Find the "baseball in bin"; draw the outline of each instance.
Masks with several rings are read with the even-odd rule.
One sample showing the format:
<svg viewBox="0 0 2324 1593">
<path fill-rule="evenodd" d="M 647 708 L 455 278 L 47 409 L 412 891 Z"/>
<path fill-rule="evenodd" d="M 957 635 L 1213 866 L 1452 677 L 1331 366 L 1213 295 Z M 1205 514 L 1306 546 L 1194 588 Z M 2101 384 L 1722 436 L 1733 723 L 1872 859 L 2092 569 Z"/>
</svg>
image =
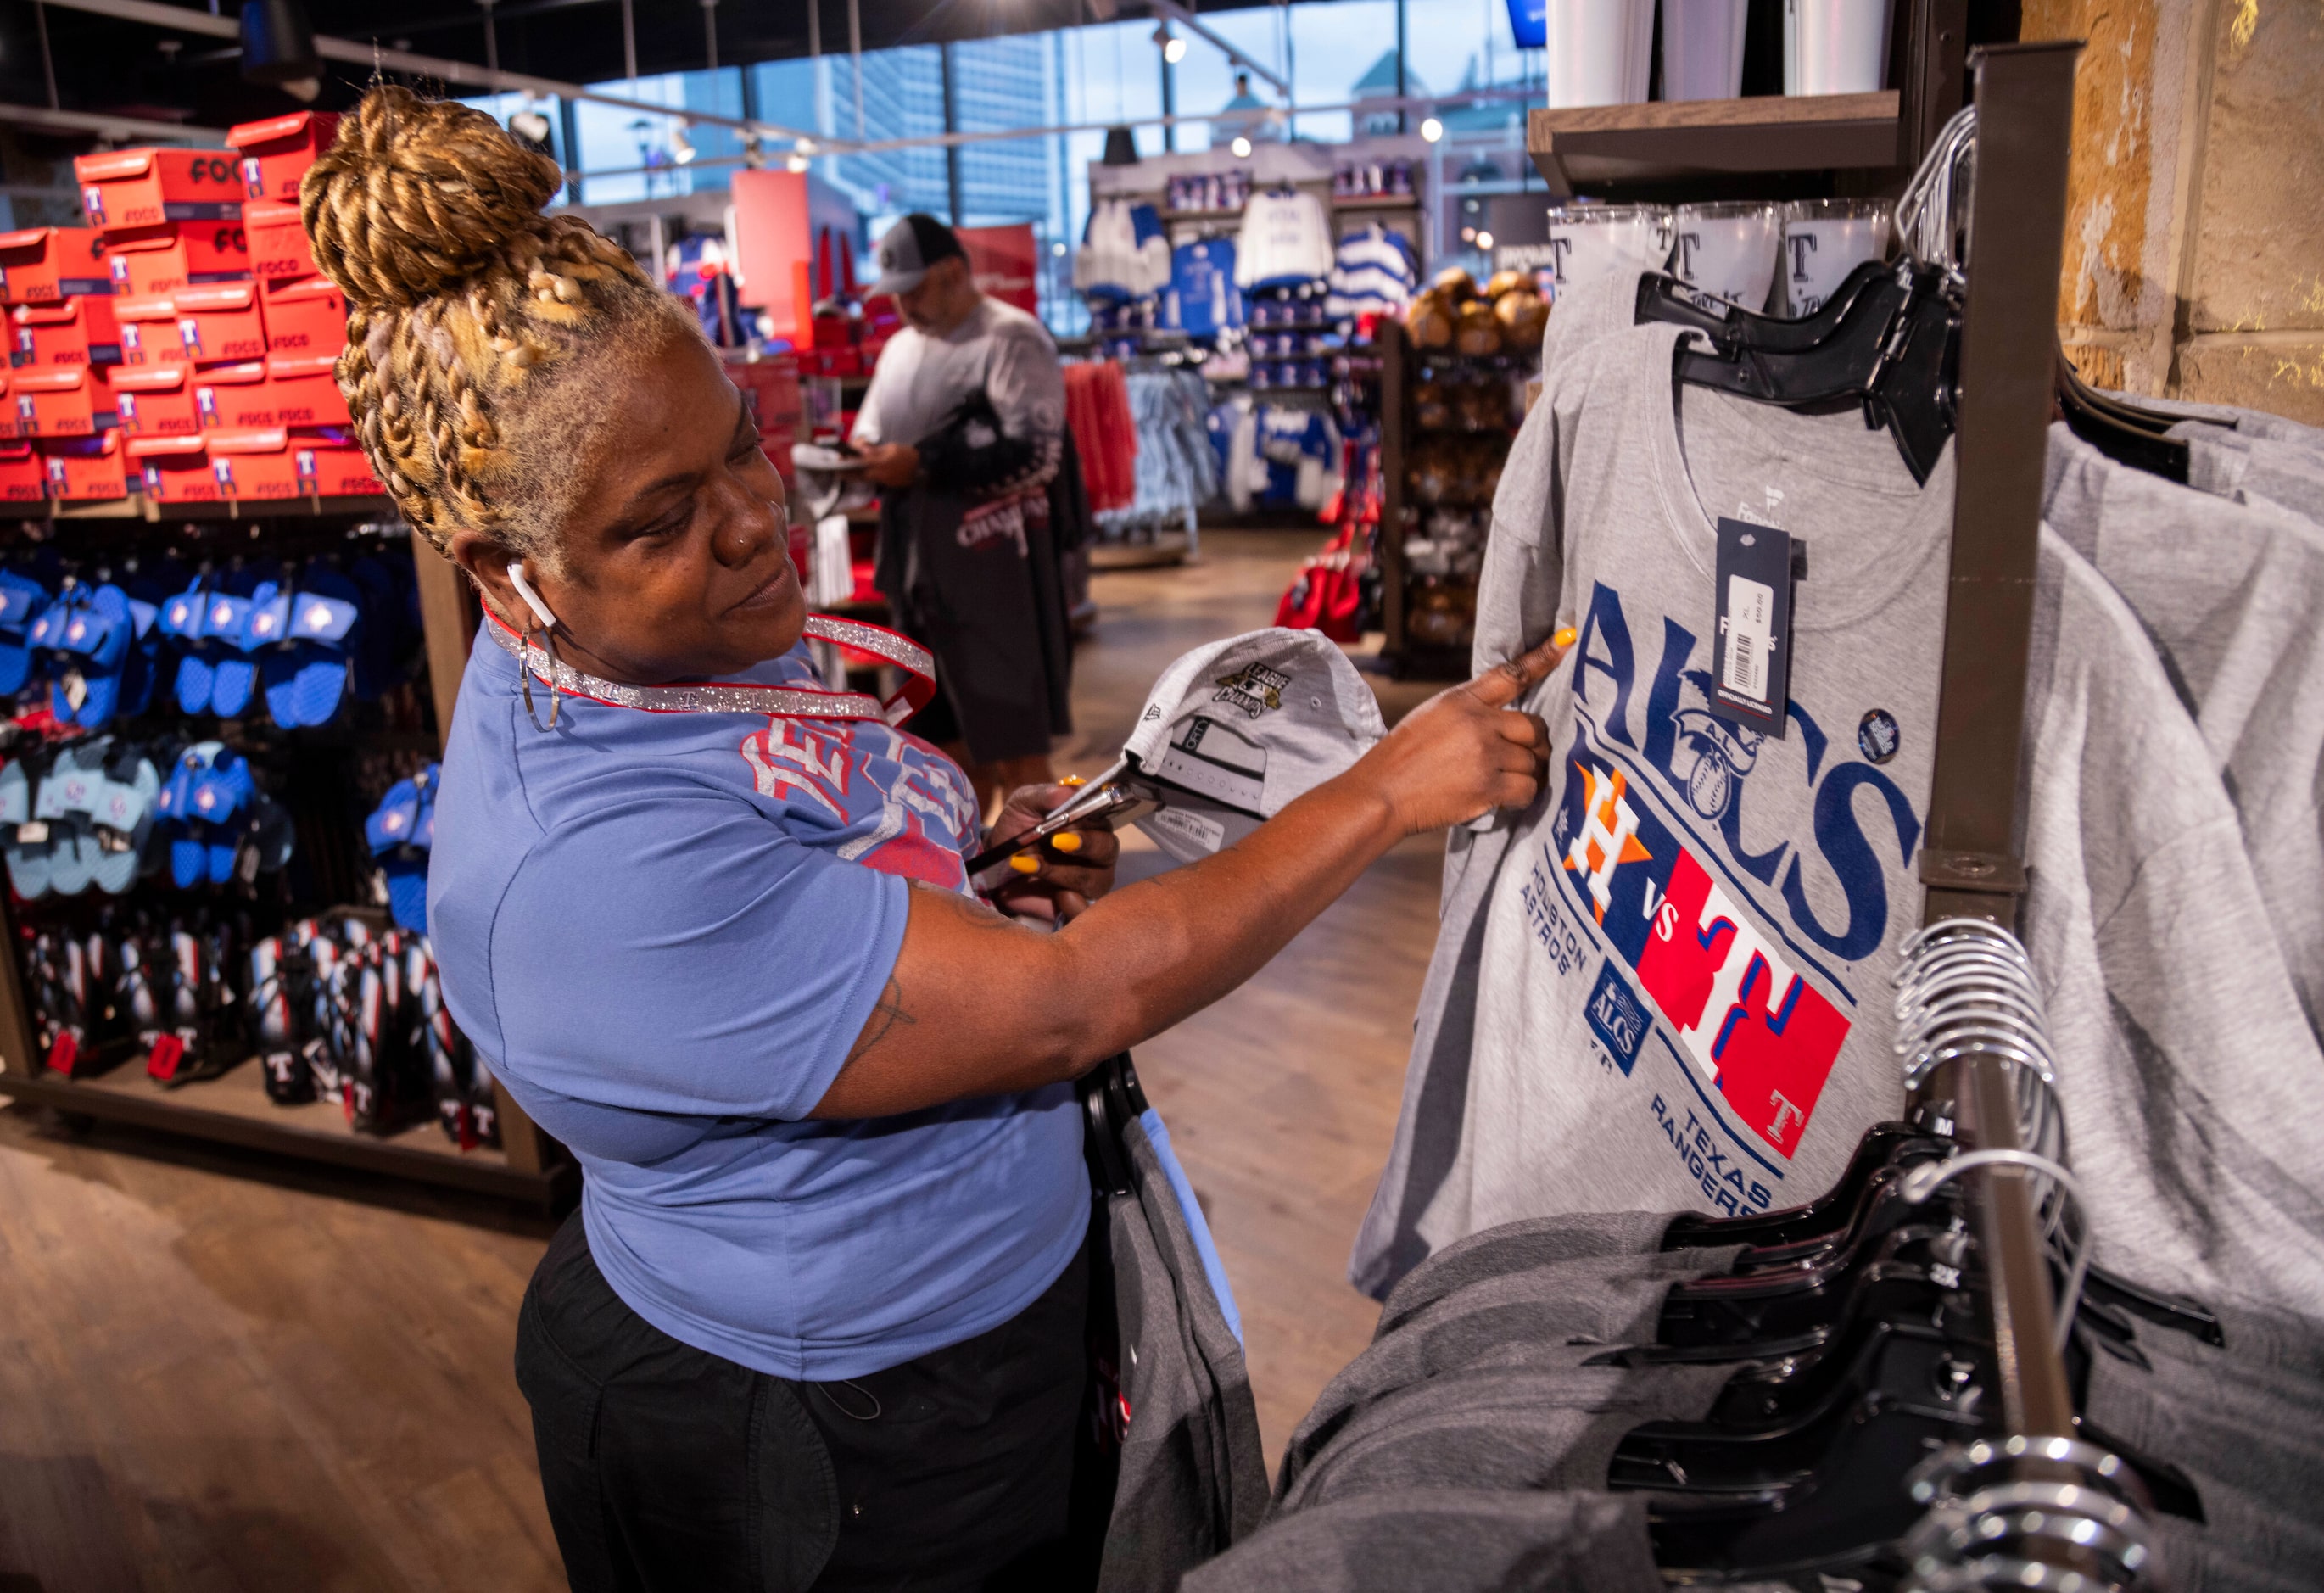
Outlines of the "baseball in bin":
<svg viewBox="0 0 2324 1593">
<path fill-rule="evenodd" d="M 264 120 L 240 124 L 228 130 L 225 142 L 238 153 L 242 197 L 250 200 L 297 201 L 303 174 L 319 154 L 329 148 L 337 136 L 339 114 L 308 110 Z"/>
<path fill-rule="evenodd" d="M 270 355 L 335 355 L 345 346 L 348 313 L 345 295 L 327 279 L 316 277 L 294 281 L 268 281 L 263 295 Z"/>
<path fill-rule="evenodd" d="M 112 429 L 118 424 L 113 394 L 102 369 L 84 366 L 53 366 L 13 371 L 10 386 L 18 436 L 50 438 L 84 437 Z"/>
<path fill-rule="evenodd" d="M 301 281 L 319 275 L 297 203 L 254 200 L 245 207 L 244 224 L 254 274 L 263 281 Z"/>
<path fill-rule="evenodd" d="M 89 224 L 104 230 L 147 226 L 164 223 L 239 221 L 244 195 L 235 158 L 221 152 L 143 147 L 76 157 L 74 166 Z"/>
<path fill-rule="evenodd" d="M 266 361 L 258 360 L 197 368 L 193 382 L 197 416 L 204 429 L 238 429 L 272 427 L 276 424 L 272 392 L 268 387 Z"/>
<path fill-rule="evenodd" d="M 10 364 L 15 368 L 116 364 L 124 357 L 114 299 L 108 296 L 79 296 L 49 303 L 16 305 L 8 310 L 11 335 Z"/>
<path fill-rule="evenodd" d="M 154 502 L 166 503 L 221 501 L 226 494 L 211 470 L 205 434 L 132 435 L 124 445 L 135 487 Z"/>
<path fill-rule="evenodd" d="M 121 433 L 110 427 L 97 436 L 42 438 L 34 445 L 42 465 L 44 490 L 49 498 L 69 501 L 123 499 L 130 491 Z"/>
<path fill-rule="evenodd" d="M 0 234 L 0 304 L 41 303 L 78 296 L 112 294 L 113 287 L 102 233 L 94 228 L 42 227 Z"/>
<path fill-rule="evenodd" d="M 109 272 L 116 292 L 135 296 L 170 293 L 185 286 L 243 280 L 249 275 L 250 261 L 244 227 L 238 220 L 212 223 L 171 223 L 124 232 L 109 232 L 106 239 Z"/>
<path fill-rule="evenodd" d="M 178 309 L 174 297 L 167 293 L 118 297 L 110 300 L 118 327 L 123 365 L 133 368 L 151 364 L 179 364 L 186 362 L 186 352 L 180 336 Z"/>
<path fill-rule="evenodd" d="M 134 437 L 197 434 L 201 429 L 193 387 L 191 366 L 182 363 L 118 367 L 109 374 L 120 428 Z"/>
<path fill-rule="evenodd" d="M 189 359 L 196 364 L 259 359 L 267 353 L 267 333 L 260 300 L 260 285 L 253 281 L 188 286 L 173 292 L 180 341 Z"/>
</svg>

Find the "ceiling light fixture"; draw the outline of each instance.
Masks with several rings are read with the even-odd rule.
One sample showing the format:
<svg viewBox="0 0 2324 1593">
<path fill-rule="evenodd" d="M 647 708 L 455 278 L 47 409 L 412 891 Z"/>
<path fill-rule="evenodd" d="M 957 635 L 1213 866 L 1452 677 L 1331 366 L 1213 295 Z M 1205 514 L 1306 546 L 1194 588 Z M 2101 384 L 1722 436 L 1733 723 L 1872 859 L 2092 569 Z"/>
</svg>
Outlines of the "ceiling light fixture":
<svg viewBox="0 0 2324 1593">
<path fill-rule="evenodd" d="M 1239 158 L 1249 158 L 1252 152 L 1252 143 L 1247 136 L 1239 134 L 1233 138 L 1230 146 L 1232 153 Z"/>
<path fill-rule="evenodd" d="M 1420 124 L 1419 133 L 1424 141 L 1433 143 L 1441 140 L 1443 134 L 1443 126 L 1439 119 L 1432 115 L 1424 119 Z"/>
<path fill-rule="evenodd" d="M 672 131 L 670 140 L 672 156 L 678 165 L 688 165 L 696 160 L 697 152 L 691 139 L 687 124 L 681 122 Z"/>
<path fill-rule="evenodd" d="M 787 170 L 796 174 L 807 172 L 811 163 L 807 156 L 795 150 L 786 160 L 785 164 Z"/>
<path fill-rule="evenodd" d="M 550 142 L 552 124 L 549 117 L 540 110 L 536 102 L 528 100 L 524 108 L 511 115 L 507 124 L 509 130 L 518 137 L 534 145 L 545 146 Z"/>
<path fill-rule="evenodd" d="M 1185 40 L 1171 32 L 1167 23 L 1157 25 L 1152 40 L 1161 51 L 1166 63 L 1175 65 L 1185 60 L 1187 47 Z"/>
<path fill-rule="evenodd" d="M 1475 244 L 1480 251 L 1490 251 L 1494 246 L 1493 235 L 1489 231 L 1480 230 L 1475 234 Z"/>
</svg>

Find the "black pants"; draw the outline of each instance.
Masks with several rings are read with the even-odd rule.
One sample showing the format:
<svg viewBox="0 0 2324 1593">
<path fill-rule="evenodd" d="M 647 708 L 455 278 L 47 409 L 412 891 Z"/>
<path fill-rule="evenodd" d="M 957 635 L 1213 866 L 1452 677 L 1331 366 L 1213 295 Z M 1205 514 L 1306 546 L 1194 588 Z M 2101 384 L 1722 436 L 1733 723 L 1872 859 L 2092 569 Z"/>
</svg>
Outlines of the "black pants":
<svg viewBox="0 0 2324 1593">
<path fill-rule="evenodd" d="M 548 1509 L 575 1593 L 659 1593 L 662 1590 L 961 1589 L 1055 1586 L 1054 1567 L 1071 1563 L 1065 1539 L 1086 1357 L 1087 1252 L 1028 1308 L 986 1334 L 879 1373 L 839 1383 L 795 1382 L 760 1373 L 678 1341 L 637 1316 L 609 1287 L 590 1256 L 578 1213 L 563 1226 L 535 1274 L 521 1308 L 516 1352 L 517 1382 L 530 1404 Z"/>
</svg>

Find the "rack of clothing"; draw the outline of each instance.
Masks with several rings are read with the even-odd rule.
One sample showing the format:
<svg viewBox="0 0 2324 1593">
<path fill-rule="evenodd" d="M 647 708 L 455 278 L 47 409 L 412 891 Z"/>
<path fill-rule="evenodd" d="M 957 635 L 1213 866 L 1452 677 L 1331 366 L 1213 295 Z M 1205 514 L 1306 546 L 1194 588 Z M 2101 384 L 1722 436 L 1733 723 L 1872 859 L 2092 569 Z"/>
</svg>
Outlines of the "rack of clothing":
<svg viewBox="0 0 2324 1593">
<path fill-rule="evenodd" d="M 1554 312 L 1544 391 L 1508 461 L 1478 593 L 1479 669 L 1572 627 L 1567 659 L 1526 703 L 1551 730 L 1551 785 L 1536 808 L 1455 831 L 1398 1137 L 1351 1271 L 1388 1303 L 1372 1348 L 1337 1379 L 1294 1439 L 1266 1525 L 1186 1582 L 1196 1592 L 1714 1582 L 1917 1589 L 2314 1587 L 2324 1577 L 2323 1457 L 2297 1417 L 2324 1405 L 2324 1229 L 2302 1166 L 2323 1056 L 2301 996 L 2316 956 L 2291 907 L 2324 882 L 2278 830 L 2320 753 L 2294 705 L 2317 673 L 2297 613 L 2324 548 L 2313 521 L 2186 483 L 2183 418 L 2083 389 L 2053 353 L 2075 44 L 1995 49 L 1975 58 L 1976 114 L 1951 125 L 1907 198 L 1905 258 L 1861 268 L 1814 317 L 1784 322 L 1700 303 L 1634 276 L 1601 324 L 1579 292 Z M 2302 439 L 2224 412 L 2202 419 L 2296 467 Z"/>
</svg>

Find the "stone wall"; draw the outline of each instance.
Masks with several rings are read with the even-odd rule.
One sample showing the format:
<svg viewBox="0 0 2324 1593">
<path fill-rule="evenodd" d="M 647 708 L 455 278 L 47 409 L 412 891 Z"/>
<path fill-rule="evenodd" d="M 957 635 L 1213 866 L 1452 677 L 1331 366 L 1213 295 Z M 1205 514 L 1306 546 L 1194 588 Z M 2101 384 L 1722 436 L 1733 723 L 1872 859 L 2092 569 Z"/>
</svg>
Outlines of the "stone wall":
<svg viewBox="0 0 2324 1593">
<path fill-rule="evenodd" d="M 2324 425 L 2324 0 L 2026 0 L 2022 36 L 2088 40 L 2079 75 L 2061 316 L 2062 339 L 2083 373 L 2102 385 L 2243 404 Z"/>
</svg>

